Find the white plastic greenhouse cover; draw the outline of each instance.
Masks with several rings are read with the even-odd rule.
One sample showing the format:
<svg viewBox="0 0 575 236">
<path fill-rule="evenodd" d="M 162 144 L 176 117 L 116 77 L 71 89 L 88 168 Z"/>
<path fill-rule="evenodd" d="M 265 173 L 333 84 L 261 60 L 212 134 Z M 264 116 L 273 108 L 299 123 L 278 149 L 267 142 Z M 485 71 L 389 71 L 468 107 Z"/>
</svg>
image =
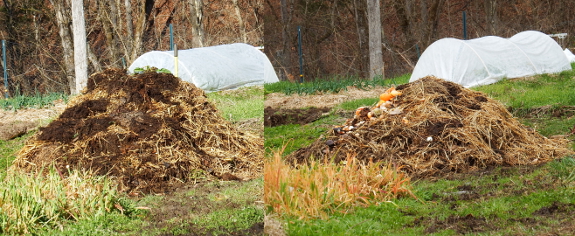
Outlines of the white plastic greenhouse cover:
<svg viewBox="0 0 575 236">
<path fill-rule="evenodd" d="M 279 81 L 274 69 L 271 63 L 265 54 L 251 45 L 240 43 L 231 44 L 183 50 L 178 50 L 178 77 L 185 81 L 192 83 L 206 92 L 218 91 L 246 86 L 259 85 L 266 83 L 271 83 Z M 133 62 L 128 69 L 132 74 L 135 68 L 143 68 L 146 66 L 169 69 L 174 74 L 174 62 L 173 51 L 151 51 L 142 55 Z"/>
<path fill-rule="evenodd" d="M 431 75 L 460 84 L 465 87 L 470 87 L 494 83 L 504 78 L 515 78 L 546 73 L 555 73 L 571 69 L 570 63 L 559 45 L 550 37 L 538 31 L 525 31 L 508 38 L 490 36 L 469 40 L 462 40 L 451 38 L 440 39 L 429 46 L 421 56 L 414 69 L 409 82 Z"/>
<path fill-rule="evenodd" d="M 570 63 L 571 63 L 575 62 L 575 56 L 567 47 L 564 51 L 564 53 Z"/>
</svg>

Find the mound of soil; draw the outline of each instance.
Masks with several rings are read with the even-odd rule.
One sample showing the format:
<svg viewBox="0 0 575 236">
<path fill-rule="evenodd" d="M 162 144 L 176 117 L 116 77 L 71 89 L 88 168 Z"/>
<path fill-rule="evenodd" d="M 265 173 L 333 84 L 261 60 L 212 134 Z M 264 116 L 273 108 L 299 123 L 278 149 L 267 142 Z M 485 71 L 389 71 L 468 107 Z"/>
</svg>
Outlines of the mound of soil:
<svg viewBox="0 0 575 236">
<path fill-rule="evenodd" d="M 286 157 L 290 163 L 304 163 L 311 157 L 319 158 L 334 157 L 336 161 L 343 161 L 349 154 L 364 161 L 383 161 L 401 166 L 403 170 L 417 177 L 436 176 L 448 173 L 462 173 L 499 165 L 508 166 L 515 165 L 538 164 L 572 153 L 566 146 L 567 139 L 549 139 L 539 134 L 534 130 L 523 125 L 512 116 L 503 105 L 481 93 L 467 89 L 457 84 L 433 77 L 426 77 L 419 80 L 396 87 L 404 94 L 396 98 L 388 112 L 383 112 L 381 116 L 368 118 L 369 107 L 358 111 L 356 117 L 347 120 L 346 127 L 354 126 L 351 131 L 346 132 L 336 129 L 328 133 L 308 147 L 302 148 Z"/>
<path fill-rule="evenodd" d="M 302 125 L 310 123 L 322 117 L 322 115 L 331 109 L 326 107 L 322 108 L 312 107 L 305 109 L 287 109 L 267 107 L 264 110 L 264 125 L 267 127 L 273 127 L 281 125 L 290 124 L 298 124 Z"/>
<path fill-rule="evenodd" d="M 55 165 L 60 171 L 69 168 L 81 168 L 95 170 L 98 174 L 115 176 L 120 184 L 120 190 L 132 192 L 137 191 L 156 193 L 170 191 L 177 185 L 201 174 L 209 173 L 227 179 L 248 179 L 261 175 L 263 166 L 263 141 L 261 137 L 239 131 L 223 118 L 216 109 L 207 99 L 203 91 L 192 84 L 184 82 L 170 74 L 151 72 L 132 76 L 127 74 L 125 70 L 111 69 L 92 75 L 89 79 L 86 91 L 69 102 L 68 106 L 59 117 L 32 137 L 18 155 L 14 167 L 28 171 L 37 170 L 47 165 Z"/>
</svg>

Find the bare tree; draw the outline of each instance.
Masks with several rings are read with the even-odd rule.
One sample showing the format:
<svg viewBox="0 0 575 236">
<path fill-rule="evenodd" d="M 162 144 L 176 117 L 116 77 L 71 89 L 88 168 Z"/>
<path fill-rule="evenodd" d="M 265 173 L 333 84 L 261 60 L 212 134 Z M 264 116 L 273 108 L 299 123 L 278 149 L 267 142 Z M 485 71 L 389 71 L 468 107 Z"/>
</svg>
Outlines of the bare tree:
<svg viewBox="0 0 575 236">
<path fill-rule="evenodd" d="M 143 38 L 146 25 L 146 21 L 145 2 L 139 1 L 134 8 L 130 0 L 125 0 L 122 4 L 121 0 L 112 1 L 104 0 L 98 0 L 98 19 L 101 23 L 105 36 L 107 49 L 110 59 L 112 65 L 116 65 L 121 56 L 126 59 L 126 63 L 130 64 L 139 56 L 143 49 Z M 136 21 L 134 22 L 134 17 Z"/>
<path fill-rule="evenodd" d="M 70 26 L 71 24 L 70 13 L 66 10 L 71 8 L 67 4 L 67 0 L 49 0 L 54 7 L 55 14 L 56 18 L 56 22 L 59 29 L 59 33 L 62 45 L 64 64 L 64 71 L 68 81 L 70 92 L 73 93 L 76 91 L 76 87 L 74 77 L 74 66 L 75 68 L 73 57 L 73 45 Z"/>
<path fill-rule="evenodd" d="M 247 37 L 246 28 L 244 22 L 242 18 L 241 10 L 238 4 L 238 0 L 232 0 L 232 1 L 235 11 L 238 22 L 240 33 L 241 39 L 242 37 L 242 42 L 246 43 L 247 41 Z"/>
<path fill-rule="evenodd" d="M 489 33 L 493 35 L 497 35 L 497 8 L 497 4 L 496 0 L 485 0 L 485 5 L 484 5 L 487 24 Z"/>
<path fill-rule="evenodd" d="M 204 35 L 203 12 L 203 5 L 202 0 L 189 0 L 192 19 L 191 26 L 192 24 L 192 47 L 203 47 L 204 45 Z"/>
</svg>

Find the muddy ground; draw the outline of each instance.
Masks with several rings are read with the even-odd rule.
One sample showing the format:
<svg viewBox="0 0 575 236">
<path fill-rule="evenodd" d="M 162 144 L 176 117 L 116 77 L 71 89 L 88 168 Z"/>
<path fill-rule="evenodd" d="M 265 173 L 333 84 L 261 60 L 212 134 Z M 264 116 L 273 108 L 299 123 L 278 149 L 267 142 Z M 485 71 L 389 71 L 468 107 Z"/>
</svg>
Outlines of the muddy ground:
<svg viewBox="0 0 575 236">
<path fill-rule="evenodd" d="M 327 115 L 331 108 L 325 107 L 319 108 L 315 107 L 311 107 L 303 109 L 290 109 L 278 108 L 266 107 L 264 110 L 264 125 L 267 127 L 273 127 L 281 125 L 292 124 L 298 124 L 302 125 L 310 123 L 317 120 L 323 116 Z"/>
<path fill-rule="evenodd" d="M 476 216 L 469 214 L 463 216 L 457 215 L 451 215 L 444 219 L 425 216 L 416 218 L 412 226 L 417 227 L 424 226 L 426 235 L 449 229 L 454 230 L 458 235 L 479 234 L 503 230 L 500 225 L 506 228 L 512 225 L 519 225 L 528 226 L 534 229 L 549 228 L 545 235 L 563 235 L 567 232 L 575 232 L 575 224 L 572 220 L 572 213 L 575 209 L 575 204 L 571 204 L 555 201 L 550 206 L 542 207 L 526 217 L 518 218 L 503 219 L 493 215 L 488 219 L 482 216 Z M 465 205 L 470 202 L 481 201 L 509 196 L 525 196 L 542 190 L 549 191 L 554 191 L 559 183 L 555 177 L 547 173 L 539 175 L 534 180 L 523 180 L 523 187 L 518 189 L 516 184 L 512 182 L 500 183 L 498 179 L 514 175 L 529 175 L 543 166 L 520 166 L 518 167 L 509 167 L 493 168 L 466 174 L 455 174 L 446 178 L 452 180 L 469 180 L 471 176 L 493 178 L 492 184 L 475 186 L 473 183 L 467 182 L 442 195 L 433 194 L 428 201 L 432 204 L 448 205 L 452 209 L 457 209 L 461 205 Z M 408 208 L 399 210 L 405 215 L 413 215 Z M 495 189 L 509 189 L 513 191 L 492 191 Z M 558 222 L 562 227 L 557 227 L 554 222 Z"/>
<path fill-rule="evenodd" d="M 235 198 L 239 196 L 226 195 L 225 192 L 244 187 L 244 186 L 254 184 L 249 182 L 216 182 L 201 182 L 194 184 L 189 184 L 181 187 L 169 195 L 158 197 L 162 200 L 145 204 L 145 206 L 150 207 L 152 211 L 146 216 L 146 220 L 150 223 L 147 227 L 143 228 L 143 232 L 152 231 L 159 229 L 170 229 L 175 232 L 168 232 L 160 235 L 213 235 L 214 229 L 207 229 L 191 223 L 196 216 L 204 216 L 210 213 L 227 209 L 235 209 L 249 207 L 253 207 L 263 209 L 263 202 L 253 199 L 261 199 L 263 192 L 254 194 L 251 198 L 250 202 L 241 203 Z M 264 222 L 261 221 L 244 230 L 238 230 L 216 229 L 218 235 L 264 235 Z"/>
</svg>

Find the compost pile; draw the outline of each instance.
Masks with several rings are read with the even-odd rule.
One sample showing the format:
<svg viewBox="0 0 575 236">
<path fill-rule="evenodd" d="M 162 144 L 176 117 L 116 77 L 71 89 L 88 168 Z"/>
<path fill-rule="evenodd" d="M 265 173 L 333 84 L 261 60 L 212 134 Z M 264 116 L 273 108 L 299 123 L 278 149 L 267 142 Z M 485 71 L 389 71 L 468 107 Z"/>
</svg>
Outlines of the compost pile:
<svg viewBox="0 0 575 236">
<path fill-rule="evenodd" d="M 82 95 L 76 97 L 70 101 L 65 111 L 54 121 L 34 135 L 19 153 L 14 166 L 27 171 L 34 171 L 52 164 L 62 173 L 66 173 L 67 168 L 93 169 L 98 174 L 114 176 L 120 184 L 120 190 L 131 192 L 159 193 L 171 191 L 176 186 L 193 178 L 209 174 L 228 180 L 250 179 L 261 175 L 263 167 L 263 139 L 259 136 L 249 133 L 243 133 L 221 117 L 215 106 L 210 103 L 202 90 L 170 74 L 151 71 L 136 75 L 128 75 L 124 69 L 110 69 L 93 75 L 89 78 L 87 88 Z"/>
<path fill-rule="evenodd" d="M 403 94 L 396 97 L 388 109 L 375 117 L 368 107 L 358 109 L 354 118 L 348 120 L 344 126 L 335 128 L 309 146 L 298 150 L 286 158 L 291 163 L 305 163 L 310 157 L 320 159 L 327 157 L 333 158 L 338 162 L 345 160 L 348 155 L 364 161 L 382 161 L 395 164 L 415 177 L 439 176 L 450 173 L 463 173 L 493 166 L 505 166 L 539 164 L 572 153 L 567 147 L 568 139 L 548 139 L 530 128 L 523 125 L 512 116 L 503 105 L 480 92 L 469 90 L 455 83 L 429 76 L 407 84 L 401 85 L 395 88 Z"/>
</svg>

